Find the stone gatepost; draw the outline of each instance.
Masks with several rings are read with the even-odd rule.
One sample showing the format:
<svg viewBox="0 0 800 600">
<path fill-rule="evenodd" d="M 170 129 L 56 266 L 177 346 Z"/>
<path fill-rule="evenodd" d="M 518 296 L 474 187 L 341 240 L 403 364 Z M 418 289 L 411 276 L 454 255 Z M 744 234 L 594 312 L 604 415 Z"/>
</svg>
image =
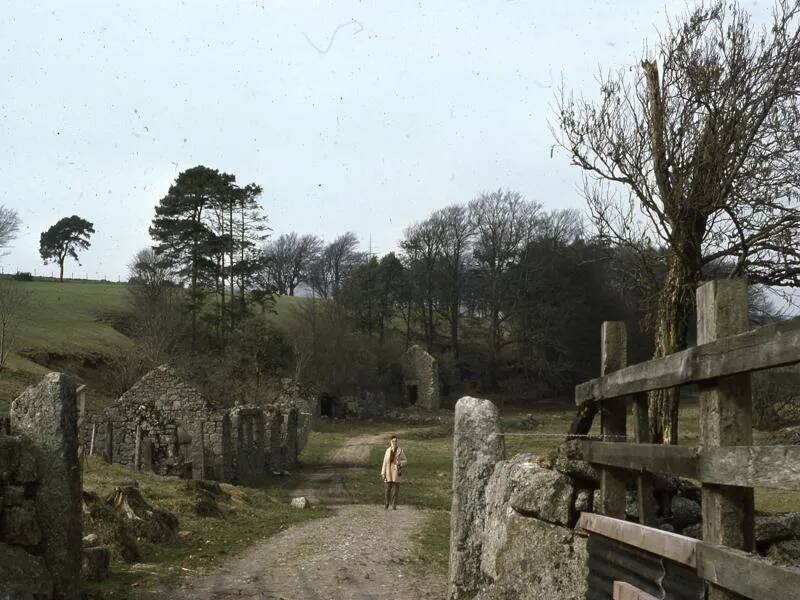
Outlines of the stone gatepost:
<svg viewBox="0 0 800 600">
<path fill-rule="evenodd" d="M 482 538 L 486 516 L 485 492 L 487 484 L 497 462 L 504 460 L 505 451 L 503 438 L 500 431 L 498 410 L 490 401 L 471 397 L 463 397 L 456 403 L 454 425 L 453 491 L 451 515 L 451 529 L 448 586 L 448 600 L 471 600 L 480 590 L 483 579 L 481 568 Z"/>
<path fill-rule="evenodd" d="M 298 458 L 298 409 L 294 407 L 289 409 L 286 418 L 286 429 L 284 442 L 285 450 L 285 461 L 284 470 L 288 471 L 293 470 L 297 464 Z"/>
<path fill-rule="evenodd" d="M 80 467 L 78 457 L 77 404 L 74 381 L 62 373 L 50 373 L 37 385 L 28 389 L 11 404 L 10 418 L 12 430 L 32 441 L 35 446 L 40 473 L 40 487 L 36 496 L 37 514 L 42 535 L 41 546 L 44 559 L 52 576 L 55 590 L 58 596 L 68 600 L 83 598 L 80 574 L 82 555 L 82 520 Z"/>
<path fill-rule="evenodd" d="M 281 413 L 276 410 L 268 414 L 269 436 L 269 469 L 273 474 L 282 472 L 281 443 L 283 421 L 283 417 Z"/>
</svg>

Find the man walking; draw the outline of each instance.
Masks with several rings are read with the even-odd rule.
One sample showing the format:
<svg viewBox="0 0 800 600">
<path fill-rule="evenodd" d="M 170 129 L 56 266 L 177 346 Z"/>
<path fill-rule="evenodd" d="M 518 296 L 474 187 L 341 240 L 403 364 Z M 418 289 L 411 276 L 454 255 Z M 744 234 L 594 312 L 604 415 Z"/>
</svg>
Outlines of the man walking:
<svg viewBox="0 0 800 600">
<path fill-rule="evenodd" d="M 385 485 L 385 509 L 388 509 L 391 502 L 394 510 L 397 510 L 397 502 L 399 490 L 399 485 L 402 475 L 402 469 L 407 463 L 405 455 L 403 451 L 398 445 L 397 436 L 392 436 L 389 446 L 385 452 L 381 471 L 381 477 Z"/>
</svg>

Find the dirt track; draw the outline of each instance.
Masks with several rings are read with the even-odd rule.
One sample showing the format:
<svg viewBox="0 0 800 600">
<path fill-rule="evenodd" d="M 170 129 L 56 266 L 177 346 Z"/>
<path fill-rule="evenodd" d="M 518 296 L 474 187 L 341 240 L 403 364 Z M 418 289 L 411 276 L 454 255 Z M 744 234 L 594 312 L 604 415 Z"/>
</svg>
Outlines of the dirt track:
<svg viewBox="0 0 800 600">
<path fill-rule="evenodd" d="M 445 514 L 426 511 L 404 506 L 387 511 L 381 506 L 347 505 L 353 500 L 346 488 L 344 473 L 350 468 L 372 468 L 368 464 L 371 447 L 385 435 L 354 437 L 334 453 L 329 465 L 302 477 L 292 495 L 306 495 L 313 502 L 338 505 L 335 516 L 293 527 L 252 547 L 242 555 L 209 574 L 188 580 L 183 587 L 170 593 L 173 598 L 191 599 L 210 598 L 214 599 L 249 598 L 276 600 L 437 600 L 445 597 L 445 582 L 442 576 L 419 578 L 408 575 L 407 566 L 413 555 L 414 538 L 422 529 L 429 518 L 448 518 Z"/>
</svg>

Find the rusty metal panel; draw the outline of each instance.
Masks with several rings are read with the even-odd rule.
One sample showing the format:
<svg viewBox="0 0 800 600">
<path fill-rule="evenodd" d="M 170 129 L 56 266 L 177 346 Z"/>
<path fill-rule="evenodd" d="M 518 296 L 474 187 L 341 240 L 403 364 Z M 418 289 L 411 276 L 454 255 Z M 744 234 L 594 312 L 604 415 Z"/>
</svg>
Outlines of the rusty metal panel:
<svg viewBox="0 0 800 600">
<path fill-rule="evenodd" d="M 589 571 L 587 600 L 613 600 L 613 581 L 624 581 L 661 600 L 702 600 L 705 596 L 705 584 L 692 569 L 650 553 L 597 534 L 591 534 L 587 542 Z"/>
</svg>

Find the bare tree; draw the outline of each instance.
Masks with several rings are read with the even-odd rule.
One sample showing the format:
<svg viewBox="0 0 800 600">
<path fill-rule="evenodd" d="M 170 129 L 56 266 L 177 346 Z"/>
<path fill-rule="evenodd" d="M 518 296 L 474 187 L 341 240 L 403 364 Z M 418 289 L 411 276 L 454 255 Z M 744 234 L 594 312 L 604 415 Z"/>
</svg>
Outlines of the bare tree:
<svg viewBox="0 0 800 600">
<path fill-rule="evenodd" d="M 498 363 L 501 349 L 509 340 L 503 333 L 504 324 L 514 315 L 514 286 L 509 275 L 515 266 L 523 257 L 525 251 L 536 232 L 541 204 L 526 200 L 520 193 L 509 191 L 499 190 L 495 192 L 481 194 L 469 204 L 470 218 L 476 237 L 473 248 L 473 257 L 476 267 L 476 276 L 479 280 L 482 300 L 489 318 L 489 341 L 490 355 L 488 367 L 489 385 L 494 388 L 498 383 Z"/>
<path fill-rule="evenodd" d="M 322 248 L 322 241 L 316 236 L 308 235 L 299 236 L 295 231 L 281 236 L 265 245 L 263 250 L 264 262 L 264 274 L 266 279 L 279 294 L 293 296 L 298 285 L 309 278 L 309 272 L 312 264 L 318 257 Z"/>
<path fill-rule="evenodd" d="M 460 351 L 459 336 L 459 329 L 462 313 L 462 303 L 464 291 L 464 281 L 467 269 L 467 261 L 471 247 L 471 241 L 474 236 L 474 227 L 469 218 L 469 212 L 464 205 L 451 205 L 434 213 L 434 217 L 441 225 L 441 252 L 442 288 L 446 307 L 445 314 L 450 326 L 451 347 L 454 358 L 458 360 Z"/>
<path fill-rule="evenodd" d="M 5 250 L 16 237 L 21 223 L 18 213 L 13 209 L 0 205 L 0 257 L 8 253 Z"/>
<path fill-rule="evenodd" d="M 426 220 L 406 228 L 400 245 L 404 252 L 404 258 L 411 277 L 413 294 L 421 310 L 425 342 L 428 352 L 432 351 L 435 336 L 436 280 L 438 263 L 441 255 L 443 232 L 443 221 L 435 215 Z"/>
<path fill-rule="evenodd" d="M 23 316 L 23 311 L 28 301 L 29 294 L 18 282 L 0 279 L 0 372 L 5 366 L 9 355 L 15 348 L 18 334 Z"/>
<path fill-rule="evenodd" d="M 704 266 L 724 258 L 735 261 L 730 277 L 748 276 L 755 283 L 780 286 L 800 284 L 798 185 L 800 181 L 800 27 L 800 2 L 783 0 L 776 3 L 772 26 L 756 31 L 747 13 L 738 5 L 717 2 L 694 9 L 679 22 L 671 22 L 637 69 L 627 69 L 601 77 L 601 100 L 594 102 L 562 93 L 558 105 L 559 143 L 569 154 L 574 164 L 584 169 L 586 193 L 598 232 L 607 239 L 653 258 L 652 248 L 664 246 L 665 275 L 657 296 L 653 318 L 656 357 L 686 348 L 689 318 Z M 654 441 L 677 443 L 677 389 L 651 393 L 650 432 Z"/>
<path fill-rule="evenodd" d="M 309 282 L 315 292 L 324 298 L 335 297 L 342 282 L 356 265 L 360 263 L 364 258 L 363 254 L 357 251 L 359 242 L 355 234 L 351 232 L 345 232 L 325 247 L 311 266 Z"/>
</svg>

